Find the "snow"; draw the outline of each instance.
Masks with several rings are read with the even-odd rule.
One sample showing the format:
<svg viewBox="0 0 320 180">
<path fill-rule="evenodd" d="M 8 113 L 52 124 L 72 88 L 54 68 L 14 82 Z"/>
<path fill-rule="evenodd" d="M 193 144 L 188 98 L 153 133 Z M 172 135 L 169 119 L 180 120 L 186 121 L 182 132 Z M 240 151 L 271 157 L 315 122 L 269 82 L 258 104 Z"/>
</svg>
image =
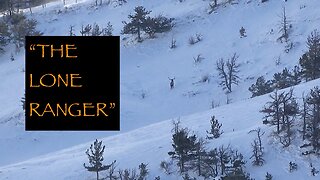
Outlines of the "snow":
<svg viewBox="0 0 320 180">
<path fill-rule="evenodd" d="M 29 17 L 37 19 L 40 29 L 46 35 L 68 35 L 69 26 L 73 25 L 78 36 L 82 25 L 97 23 L 105 27 L 108 21 L 114 26 L 114 34 L 126 39 L 121 41 L 121 132 L 24 132 L 24 119 L 20 100 L 24 93 L 24 51 L 16 52 L 13 46 L 9 45 L 6 54 L 0 55 L 0 179 L 93 179 L 94 175 L 85 170 L 81 164 L 87 161 L 85 151 L 95 138 L 102 139 L 107 148 L 105 155 L 106 162 L 117 160 L 118 167 L 125 168 L 137 167 L 142 161 L 148 163 L 151 179 L 159 175 L 164 179 L 177 179 L 177 176 L 166 176 L 159 169 L 160 162 L 169 158 L 167 153 L 171 148 L 171 120 L 181 119 L 183 126 L 187 126 L 200 135 L 205 137 L 205 132 L 209 127 L 210 116 L 215 115 L 223 124 L 224 135 L 216 141 L 212 142 L 209 146 L 226 145 L 230 144 L 244 154 L 247 160 L 247 170 L 255 179 L 263 179 L 266 172 L 270 172 L 276 179 L 306 179 L 318 179 L 310 176 L 309 161 L 320 167 L 316 159 L 301 156 L 297 145 L 283 150 L 274 138 L 264 136 L 267 163 L 262 167 L 252 167 L 249 160 L 251 148 L 250 144 L 255 135 L 247 133 L 253 129 L 260 127 L 269 134 L 271 129 L 262 124 L 262 115 L 259 111 L 268 99 L 268 95 L 250 99 L 248 88 L 258 77 L 263 75 L 269 80 L 274 73 L 281 71 L 284 67 L 291 68 L 298 63 L 299 58 L 306 49 L 305 41 L 310 32 L 317 28 L 320 29 L 320 13 L 318 9 L 320 2 L 316 0 L 300 1 L 290 0 L 286 3 L 278 0 L 270 0 L 264 4 L 254 0 L 240 0 L 237 4 L 221 6 L 212 14 L 207 14 L 209 1 L 187 0 L 181 3 L 174 0 L 150 1 L 132 0 L 122 6 L 118 6 L 114 3 L 96 8 L 93 0 L 78 0 L 78 4 L 71 0 L 64 6 L 61 1 L 49 3 L 45 9 L 40 6 L 33 9 L 33 15 L 25 10 Z M 122 21 L 128 21 L 128 16 L 137 5 L 142 5 L 148 10 L 152 10 L 151 16 L 160 14 L 175 18 L 175 27 L 168 33 L 158 34 L 156 39 L 145 39 L 143 43 L 138 43 L 129 35 L 121 35 Z M 219 58 L 229 59 L 233 53 L 239 54 L 240 72 L 240 84 L 233 87 L 233 92 L 228 95 L 232 103 L 226 104 L 227 96 L 219 84 L 216 62 Z M 279 37 L 278 26 L 284 4 L 293 29 L 289 37 L 295 47 L 288 53 L 284 52 L 284 45 L 275 40 Z M 320 84 L 318 80 L 295 86 L 295 94 L 300 98 L 303 91 L 308 92 L 310 88 Z M 203 40 L 195 45 L 188 45 L 188 39 L 197 33 L 203 34 Z M 297 162 L 299 170 L 290 174 L 287 169 L 289 161 Z M 199 54 L 206 59 L 195 65 L 193 58 Z M 168 77 L 175 78 L 175 88 L 170 90 Z M 246 30 L 247 37 L 240 38 L 239 29 L 243 26 Z M 169 48 L 172 37 L 177 40 L 177 49 Z M 198 83 L 205 74 L 210 77 L 209 83 Z M 210 110 L 212 101 L 221 106 Z M 14 53 L 15 61 L 10 61 L 10 54 Z M 276 60 L 280 56 L 280 64 L 276 66 Z M 274 33 L 270 34 L 272 28 Z"/>
<path fill-rule="evenodd" d="M 258 97 L 226 105 L 210 110 L 174 119 L 175 120 L 180 119 L 182 127 L 188 127 L 199 136 L 205 136 L 205 130 L 209 128 L 209 121 L 211 116 L 215 115 L 218 120 L 223 123 L 223 128 L 224 132 L 220 138 L 209 141 L 208 149 L 229 144 L 243 153 L 248 162 L 245 167 L 255 179 L 263 179 L 266 172 L 270 173 L 277 179 L 318 179 L 310 175 L 309 162 L 312 162 L 317 168 L 320 164 L 316 159 L 300 156 L 300 151 L 298 147 L 294 145 L 288 148 L 283 149 L 279 143 L 268 136 L 272 130 L 269 127 L 261 123 L 262 115 L 259 111 L 269 99 L 268 95 Z M 147 163 L 150 170 L 150 178 L 160 175 L 164 179 L 177 179 L 176 175 L 168 176 L 163 173 L 159 168 L 160 162 L 169 158 L 167 152 L 171 150 L 171 139 L 172 119 L 170 119 L 121 134 L 101 139 L 106 146 L 105 156 L 105 162 L 111 162 L 116 159 L 118 168 L 129 168 L 136 167 L 142 162 Z M 81 165 L 88 160 L 85 154 L 86 149 L 90 147 L 90 143 L 86 143 L 38 157 L 22 162 L 1 167 L 0 179 L 93 179 L 94 175 L 86 171 Z M 250 164 L 249 158 L 251 154 L 251 149 L 250 144 L 255 137 L 255 134 L 248 134 L 249 131 L 259 127 L 267 133 L 263 137 L 263 142 L 265 149 L 265 154 L 266 164 L 261 167 L 255 167 Z M 298 95 L 307 90 L 319 84 L 319 79 L 296 87 L 295 94 Z M 298 164 L 298 171 L 289 174 L 288 166 L 289 160 Z"/>
</svg>

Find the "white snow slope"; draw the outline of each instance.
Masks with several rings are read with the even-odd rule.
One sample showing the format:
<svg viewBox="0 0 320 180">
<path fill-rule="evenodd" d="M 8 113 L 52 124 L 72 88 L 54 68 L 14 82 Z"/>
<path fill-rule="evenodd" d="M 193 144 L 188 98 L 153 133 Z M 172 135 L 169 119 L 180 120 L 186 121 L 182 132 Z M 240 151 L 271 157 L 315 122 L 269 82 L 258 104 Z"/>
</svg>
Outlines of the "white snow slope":
<svg viewBox="0 0 320 180">
<path fill-rule="evenodd" d="M 107 147 L 105 155 L 106 161 L 118 160 L 118 167 L 125 168 L 137 167 L 138 163 L 145 162 L 149 164 L 151 171 L 150 177 L 160 175 L 165 179 L 178 179 L 174 176 L 166 176 L 158 170 L 160 161 L 168 158 L 167 152 L 171 149 L 171 120 L 180 117 L 182 124 L 203 135 L 208 128 L 210 116 L 215 115 L 223 124 L 225 134 L 211 145 L 231 144 L 248 158 L 250 157 L 252 134 L 248 135 L 248 131 L 260 126 L 269 133 L 270 129 L 262 125 L 260 109 L 268 100 L 267 96 L 250 99 L 248 88 L 261 74 L 270 79 L 275 72 L 279 72 L 285 67 L 292 68 L 306 49 L 306 37 L 316 28 L 320 29 L 320 0 L 289 0 L 285 2 L 278 0 L 271 0 L 262 4 L 257 0 L 241 0 L 237 3 L 220 6 L 216 12 L 208 14 L 208 1 L 188 0 L 181 3 L 175 0 L 152 0 L 146 1 L 132 0 L 122 6 L 118 6 L 114 3 L 96 8 L 92 0 L 78 0 L 79 4 L 72 4 L 76 1 L 67 0 L 65 7 L 60 1 L 48 4 L 46 8 L 36 7 L 33 14 L 26 13 L 28 17 L 38 19 L 39 28 L 46 35 L 68 35 L 69 26 L 73 25 L 78 36 L 82 25 L 97 23 L 105 27 L 109 20 L 114 27 L 114 34 L 119 36 L 123 26 L 122 21 L 128 21 L 127 16 L 138 5 L 142 5 L 148 10 L 152 10 L 151 16 L 161 14 L 175 18 L 175 27 L 168 33 L 158 34 L 156 39 L 145 39 L 143 43 L 137 43 L 130 35 L 121 35 L 121 73 L 121 132 L 25 132 L 23 113 L 20 100 L 24 93 L 24 51 L 16 52 L 10 44 L 6 53 L 0 56 L 0 167 L 0 179 L 93 179 L 94 175 L 85 171 L 82 164 L 87 161 L 84 152 L 94 138 L 102 138 Z M 308 166 L 310 160 L 317 164 L 316 159 L 301 157 L 296 146 L 287 149 L 283 149 L 269 138 L 265 137 L 267 164 L 260 168 L 252 167 L 248 159 L 247 169 L 254 178 L 263 179 L 266 171 L 271 172 L 275 179 L 311 179 Z M 241 84 L 234 87 L 229 97 L 233 103 L 226 105 L 227 96 L 220 85 L 215 63 L 220 58 L 228 59 L 234 53 L 239 54 Z M 289 53 L 284 52 L 284 44 L 276 41 L 279 36 L 278 29 L 283 6 L 285 6 L 291 25 L 290 39 L 295 45 Z M 303 91 L 308 92 L 310 88 L 320 84 L 318 80 L 298 85 L 294 91 L 299 98 Z M 287 169 L 289 161 L 298 161 L 302 170 L 289 174 Z M 203 34 L 203 40 L 195 45 L 188 45 L 188 39 L 197 33 Z M 176 87 L 170 91 L 168 77 L 176 77 Z M 200 54 L 205 58 L 201 63 L 195 64 L 193 58 Z M 240 38 L 239 30 L 242 26 L 246 29 L 247 38 Z M 172 37 L 177 40 L 177 49 L 169 48 Z M 200 83 L 201 78 L 208 75 L 210 79 L 208 83 Z M 212 101 L 221 106 L 209 111 Z M 15 56 L 16 61 L 10 62 L 10 54 Z M 277 58 L 280 58 L 280 64 L 276 65 Z M 270 33 L 272 28 L 275 33 Z M 72 148 L 60 150 L 72 146 Z M 81 143 L 85 144 L 74 146 Z"/>
</svg>

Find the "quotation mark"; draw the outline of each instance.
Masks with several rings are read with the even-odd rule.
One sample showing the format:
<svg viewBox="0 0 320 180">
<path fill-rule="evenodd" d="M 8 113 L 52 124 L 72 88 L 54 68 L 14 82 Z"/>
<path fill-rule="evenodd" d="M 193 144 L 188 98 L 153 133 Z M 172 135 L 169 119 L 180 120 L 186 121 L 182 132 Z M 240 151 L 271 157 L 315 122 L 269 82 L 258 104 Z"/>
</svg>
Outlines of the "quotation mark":
<svg viewBox="0 0 320 180">
<path fill-rule="evenodd" d="M 31 44 L 29 48 L 30 51 L 35 51 L 35 48 L 36 44 Z"/>
<path fill-rule="evenodd" d="M 110 109 L 114 109 L 116 105 L 115 103 L 110 103 Z"/>
</svg>

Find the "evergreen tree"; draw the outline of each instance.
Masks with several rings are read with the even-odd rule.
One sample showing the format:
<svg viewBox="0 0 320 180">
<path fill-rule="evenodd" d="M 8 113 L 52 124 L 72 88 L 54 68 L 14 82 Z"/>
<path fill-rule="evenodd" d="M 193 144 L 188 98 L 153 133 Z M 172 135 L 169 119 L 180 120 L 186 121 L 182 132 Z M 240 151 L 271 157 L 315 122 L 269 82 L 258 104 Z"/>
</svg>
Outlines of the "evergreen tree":
<svg viewBox="0 0 320 180">
<path fill-rule="evenodd" d="M 39 31 L 36 30 L 37 22 L 36 20 L 32 19 L 25 19 L 27 18 L 23 15 L 16 15 L 15 17 L 17 18 L 11 18 L 12 26 L 12 30 L 11 28 L 13 42 L 14 42 L 17 48 L 19 48 L 23 47 L 25 40 L 25 36 L 41 36 L 43 33 Z"/>
<path fill-rule="evenodd" d="M 151 38 L 154 37 L 155 33 L 161 33 L 169 31 L 172 29 L 173 25 L 172 23 L 174 19 L 172 18 L 168 18 L 161 15 L 157 15 L 159 16 L 153 18 L 149 17 L 146 19 L 145 24 L 145 28 L 144 30 Z"/>
<path fill-rule="evenodd" d="M 298 105 L 293 95 L 293 89 L 289 89 L 291 90 L 289 92 L 285 92 L 285 91 L 279 94 L 278 94 L 277 90 L 273 95 L 270 95 L 273 101 L 267 102 L 267 106 L 262 110 L 260 111 L 266 114 L 264 118 L 265 118 L 264 123 L 270 124 L 276 126 L 276 134 L 279 136 L 280 140 L 284 147 L 286 147 L 290 145 L 292 140 L 293 134 L 292 127 L 296 116 L 299 112 Z"/>
<path fill-rule="evenodd" d="M 147 168 L 147 164 L 141 163 L 139 166 L 139 172 L 140 170 L 138 180 L 146 180 L 147 175 L 148 177 L 149 171 Z"/>
<path fill-rule="evenodd" d="M 300 110 L 300 114 L 302 121 L 302 130 L 300 131 L 302 134 L 302 140 L 305 140 L 306 139 L 307 127 L 307 119 L 309 114 L 308 109 L 309 108 L 307 103 L 307 99 L 304 94 L 303 92 L 302 98 L 303 100 L 303 104 L 301 112 Z"/>
<path fill-rule="evenodd" d="M 302 69 L 302 74 L 307 81 L 309 80 L 313 80 L 320 77 L 320 35 L 318 31 L 316 30 L 315 30 L 308 36 L 307 41 L 307 43 L 308 51 L 302 55 L 302 56 L 299 61 L 300 64 Z"/>
<path fill-rule="evenodd" d="M 273 77 L 275 79 L 271 80 L 273 81 L 273 85 L 278 89 L 282 89 L 296 85 L 295 83 L 296 83 L 293 78 L 293 76 L 290 71 L 286 68 L 284 68 L 282 72 L 278 73 L 275 73 Z"/>
<path fill-rule="evenodd" d="M 108 27 L 104 28 L 103 33 L 104 36 L 112 36 L 113 30 L 114 30 L 112 25 L 109 21 L 107 24 L 107 26 Z"/>
<path fill-rule="evenodd" d="M 292 84 L 295 85 L 297 85 L 301 83 L 302 74 L 301 72 L 301 68 L 297 65 L 295 66 L 294 67 L 291 73 Z"/>
<path fill-rule="evenodd" d="M 206 178 L 212 177 L 216 177 L 218 174 L 219 161 L 218 156 L 218 151 L 216 147 L 215 149 L 208 151 L 204 160 L 204 165 L 205 165 L 203 169 L 202 170 L 203 176 Z"/>
<path fill-rule="evenodd" d="M 242 154 L 237 152 L 236 150 L 231 150 L 230 159 L 231 166 L 228 166 L 226 169 L 226 174 L 223 178 L 222 176 L 222 180 L 251 180 L 250 175 L 244 171 L 244 168 L 245 162 Z"/>
<path fill-rule="evenodd" d="M 313 148 L 313 152 L 318 153 L 319 153 L 320 149 L 320 91 L 319 87 L 315 87 L 315 88 L 311 90 L 310 94 L 308 96 L 306 101 L 308 105 L 308 115 L 306 118 L 307 123 L 306 126 L 306 136 L 309 141 L 310 141 L 311 145 Z"/>
<path fill-rule="evenodd" d="M 81 31 L 80 32 L 81 36 L 90 36 L 92 28 L 93 27 L 89 24 L 88 24 L 84 27 L 82 24 Z"/>
<path fill-rule="evenodd" d="M 0 53 L 3 53 L 4 51 L 4 47 L 8 44 L 10 39 L 9 40 L 10 36 L 9 29 L 7 22 L 6 24 L 3 20 L 0 20 Z"/>
<path fill-rule="evenodd" d="M 151 38 L 155 37 L 155 33 L 160 33 L 168 31 L 172 29 L 173 25 L 173 18 L 167 18 L 161 15 L 160 15 L 156 17 L 149 17 L 150 11 L 145 10 L 145 8 L 141 6 L 139 6 L 135 8 L 135 13 L 134 15 L 130 15 L 128 16 L 131 21 L 127 23 L 128 22 L 122 22 L 124 23 L 124 27 L 122 31 L 123 34 L 137 34 L 138 36 L 138 42 L 141 42 L 142 40 L 141 36 L 141 32 L 144 32 L 148 34 L 150 38 Z"/>
<path fill-rule="evenodd" d="M 181 128 L 180 129 L 179 124 L 175 124 L 175 128 L 174 126 L 175 131 L 172 137 L 173 145 L 172 143 L 173 151 L 168 152 L 168 153 L 171 157 L 173 160 L 177 161 L 177 166 L 178 166 L 181 173 L 183 173 L 190 169 L 190 160 L 192 160 L 192 158 L 196 149 L 197 138 L 196 135 L 189 135 L 189 130 L 186 128 Z"/>
<path fill-rule="evenodd" d="M 98 24 L 94 23 L 92 27 L 91 34 L 93 36 L 100 36 L 103 32 Z"/>
<path fill-rule="evenodd" d="M 272 82 L 268 80 L 267 82 L 263 76 L 260 76 L 256 81 L 256 83 L 251 85 L 251 87 L 249 87 L 249 90 L 252 94 L 251 98 L 252 97 L 263 95 L 269 93 L 273 91 L 272 84 Z"/>
<path fill-rule="evenodd" d="M 224 131 L 221 131 L 222 124 L 220 123 L 219 122 L 216 118 L 215 120 L 215 116 L 212 116 L 210 121 L 211 125 L 211 127 L 210 131 L 205 131 L 210 135 L 208 136 L 207 134 L 207 137 L 208 139 L 219 138 L 220 136 L 223 132 Z"/>
<path fill-rule="evenodd" d="M 196 173 L 197 171 L 198 176 L 205 176 L 207 174 L 206 170 L 206 166 L 205 161 L 207 154 L 205 149 L 205 145 L 207 142 L 201 138 L 200 137 L 197 143 L 195 143 L 195 151 L 193 155 L 192 160 L 193 161 L 191 167 Z"/>
<path fill-rule="evenodd" d="M 275 125 L 276 127 L 276 133 L 279 134 L 280 134 L 281 115 L 281 110 L 282 92 L 279 96 L 278 91 L 276 91 L 272 94 L 268 96 L 273 100 L 271 101 L 269 101 L 261 111 L 261 112 L 266 114 L 264 117 L 264 124 L 268 124 Z"/>
<path fill-rule="evenodd" d="M 145 28 L 145 24 L 147 17 L 151 12 L 152 11 L 148 11 L 142 6 L 138 6 L 134 9 L 135 13 L 136 14 L 130 15 L 128 17 L 131 21 L 127 23 L 127 22 L 124 21 L 124 27 L 122 33 L 125 34 L 137 34 L 138 36 L 138 41 L 140 42 L 142 41 L 141 36 L 141 30 L 142 32 Z"/>
<path fill-rule="evenodd" d="M 232 153 L 231 149 L 229 145 L 226 147 L 224 147 L 223 145 L 219 147 L 218 150 L 217 156 L 219 161 L 220 173 L 221 175 L 225 174 L 227 168 L 227 164 L 229 164 L 231 159 L 230 156 L 231 158 L 231 153 Z"/>
<path fill-rule="evenodd" d="M 84 164 L 83 164 L 86 169 L 91 172 L 96 172 L 96 176 L 97 180 L 99 180 L 99 172 L 102 171 L 107 170 L 110 168 L 111 164 L 109 165 L 104 165 L 102 164 L 104 159 L 103 157 L 104 149 L 105 151 L 105 146 L 102 146 L 102 141 L 100 141 L 100 142 L 96 139 L 92 145 L 91 143 L 90 149 L 87 149 L 86 153 L 88 157 L 90 166 L 86 166 L 85 162 Z"/>
</svg>

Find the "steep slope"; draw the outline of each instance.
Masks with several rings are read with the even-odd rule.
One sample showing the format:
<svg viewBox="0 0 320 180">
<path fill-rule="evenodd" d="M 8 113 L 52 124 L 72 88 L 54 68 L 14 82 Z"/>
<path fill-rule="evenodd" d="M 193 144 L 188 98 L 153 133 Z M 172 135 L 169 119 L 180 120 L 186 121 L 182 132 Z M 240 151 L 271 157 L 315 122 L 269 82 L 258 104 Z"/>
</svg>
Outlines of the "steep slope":
<svg viewBox="0 0 320 180">
<path fill-rule="evenodd" d="M 218 74 L 216 70 L 216 61 L 220 58 L 228 58 L 235 52 L 239 54 L 240 71 L 239 75 L 241 79 L 240 83 L 229 96 L 233 103 L 249 98 L 250 94 L 248 88 L 258 76 L 264 75 L 268 78 L 272 77 L 273 73 L 281 71 L 285 67 L 290 68 L 297 64 L 299 58 L 306 48 L 305 44 L 306 38 L 312 30 L 319 27 L 320 13 L 317 9 L 320 2 L 316 0 L 302 1 L 289 1 L 285 3 L 277 0 L 271 0 L 262 4 L 257 1 L 241 1 L 237 4 L 221 6 L 214 14 L 208 14 L 208 1 L 189 0 L 181 3 L 177 1 L 167 0 L 160 1 L 154 0 L 145 1 L 133 0 L 122 6 L 108 5 L 100 7 L 93 7 L 94 1 L 88 0 L 79 1 L 78 5 L 71 1 L 65 6 L 60 1 L 48 4 L 46 8 L 39 7 L 35 8 L 33 15 L 26 11 L 28 17 L 37 19 L 39 23 L 39 28 L 46 35 L 68 35 L 69 26 L 73 25 L 78 36 L 82 25 L 97 23 L 104 27 L 109 20 L 114 27 L 114 34 L 119 36 L 123 26 L 122 21 L 128 21 L 127 15 L 133 12 L 134 6 L 141 5 L 152 11 L 151 15 L 163 14 L 169 17 L 175 18 L 176 25 L 171 32 L 157 35 L 157 39 L 145 39 L 143 43 L 137 43 L 130 35 L 122 35 L 121 60 L 121 133 L 164 120 L 207 110 L 211 107 L 212 101 L 223 106 L 226 102 L 227 96 L 219 85 Z M 0 143 L 5 145 L 0 150 L 0 166 L 28 159 L 32 157 L 61 149 L 91 140 L 116 134 L 115 132 L 24 132 L 24 119 L 20 101 L 24 90 L 24 75 L 22 71 L 24 66 L 24 60 L 23 49 L 16 54 L 12 46 L 8 46 L 6 54 L 0 56 Z M 284 52 L 284 44 L 275 41 L 279 36 L 278 29 L 279 17 L 285 4 L 293 29 L 289 36 L 295 47 L 288 53 Z M 188 42 L 189 37 L 197 33 L 203 34 L 203 41 L 191 46 Z M 176 77 L 176 87 L 170 91 L 168 78 Z M 248 37 L 240 39 L 239 30 L 242 26 L 246 29 Z M 171 38 L 177 39 L 177 48 L 173 50 L 169 49 Z M 195 64 L 193 58 L 200 54 L 205 58 L 200 64 Z M 202 77 L 207 75 L 210 79 L 209 83 L 199 83 Z M 9 62 L 11 52 L 17 61 Z M 276 65 L 275 60 L 281 58 L 280 65 Z M 270 34 L 272 28 L 274 33 Z"/>
<path fill-rule="evenodd" d="M 315 167 L 319 167 L 320 164 L 317 158 L 311 156 L 307 157 L 302 156 L 298 146 L 299 140 L 295 140 L 292 146 L 283 149 L 277 140 L 270 138 L 271 128 L 262 124 L 262 114 L 258 112 L 269 99 L 268 95 L 237 102 L 232 104 L 222 106 L 212 110 L 187 116 L 176 118 L 174 120 L 180 119 L 182 127 L 188 127 L 199 136 L 205 137 L 205 130 L 209 129 L 209 121 L 211 116 L 215 115 L 223 124 L 224 133 L 220 138 L 209 141 L 208 148 L 212 148 L 229 144 L 240 151 L 244 156 L 247 161 L 246 168 L 253 178 L 259 180 L 264 178 L 266 172 L 271 173 L 275 179 L 293 179 L 297 180 L 310 179 L 319 179 L 310 175 L 309 162 L 313 163 Z M 104 144 L 106 145 L 105 158 L 106 163 L 117 160 L 117 168 L 120 169 L 137 167 L 142 162 L 147 163 L 150 170 L 150 174 L 148 179 L 152 179 L 156 176 L 160 175 L 162 179 L 179 179 L 177 175 L 166 176 L 160 169 L 159 165 L 162 160 L 170 159 L 167 152 L 171 150 L 171 139 L 172 119 L 170 119 L 118 135 L 112 136 L 102 139 Z M 0 167 L 0 179 L 49 179 L 57 180 L 64 179 L 94 179 L 94 174 L 86 171 L 82 164 L 88 161 L 85 152 L 91 143 L 85 143 L 77 146 L 35 158 L 19 163 L 6 166 Z M 263 137 L 263 145 L 265 149 L 265 156 L 266 164 L 261 167 L 252 166 L 250 162 L 251 150 L 250 144 L 255 137 L 255 134 L 248 134 L 249 131 L 261 127 L 266 133 Z M 300 96 L 303 92 L 307 92 L 312 88 L 320 83 L 320 79 L 294 87 L 296 96 Z M 298 170 L 289 174 L 288 166 L 289 160 L 298 164 Z"/>
</svg>

